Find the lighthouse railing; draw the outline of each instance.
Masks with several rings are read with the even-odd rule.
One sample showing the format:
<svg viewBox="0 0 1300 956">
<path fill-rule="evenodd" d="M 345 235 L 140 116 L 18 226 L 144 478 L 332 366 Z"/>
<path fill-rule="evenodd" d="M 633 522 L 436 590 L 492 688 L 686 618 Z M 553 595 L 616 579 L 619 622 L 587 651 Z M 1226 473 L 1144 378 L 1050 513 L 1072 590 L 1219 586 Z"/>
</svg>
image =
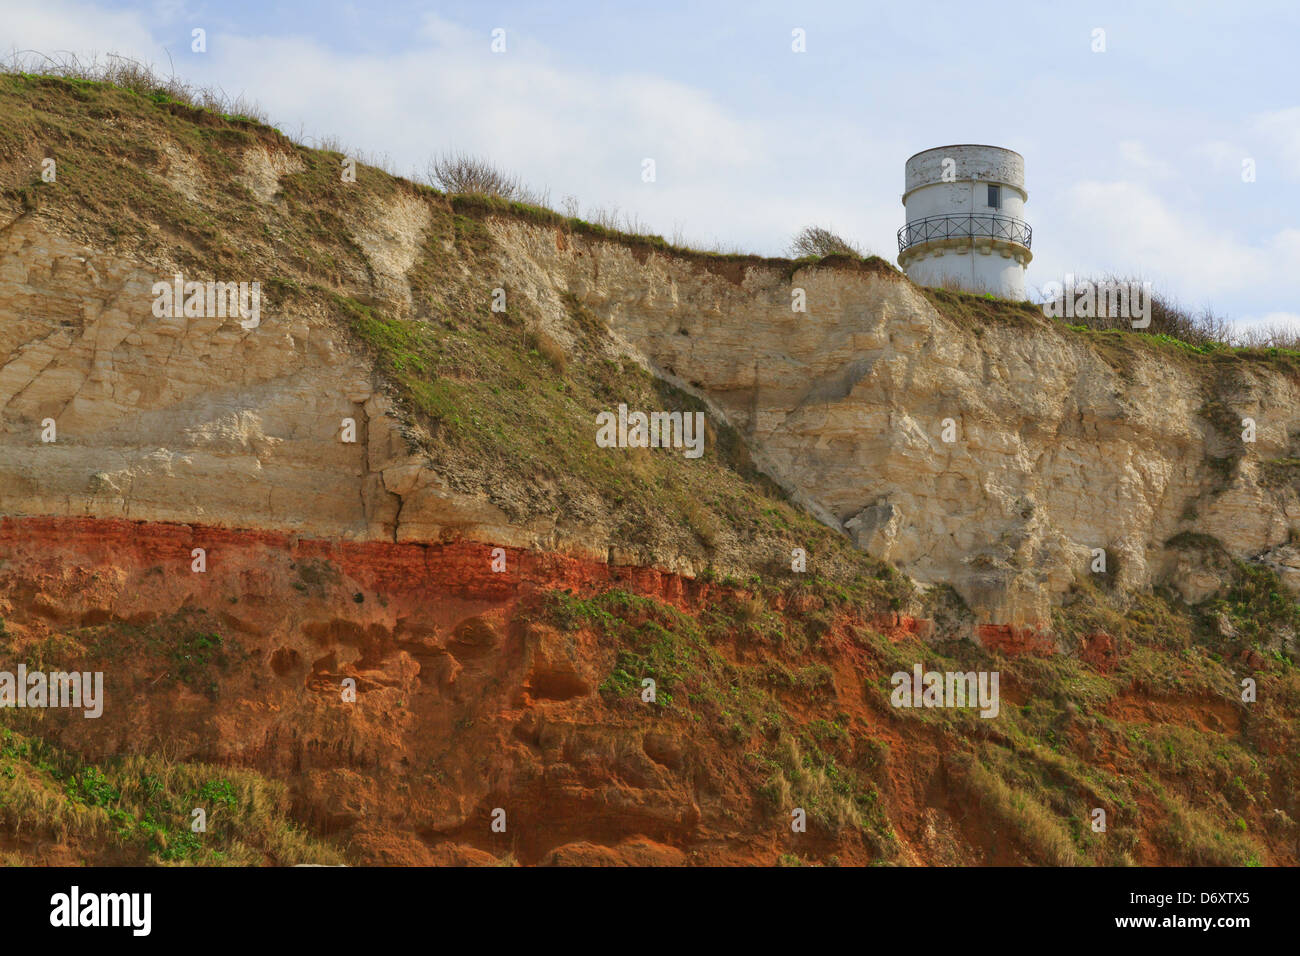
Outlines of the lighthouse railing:
<svg viewBox="0 0 1300 956">
<path fill-rule="evenodd" d="M 958 238 L 986 238 L 1006 241 L 1031 248 L 1032 229 L 1025 221 L 1010 217 L 987 214 L 961 214 L 932 216 L 910 221 L 898 230 L 897 236 L 900 253 L 912 246 L 927 242 Z"/>
</svg>

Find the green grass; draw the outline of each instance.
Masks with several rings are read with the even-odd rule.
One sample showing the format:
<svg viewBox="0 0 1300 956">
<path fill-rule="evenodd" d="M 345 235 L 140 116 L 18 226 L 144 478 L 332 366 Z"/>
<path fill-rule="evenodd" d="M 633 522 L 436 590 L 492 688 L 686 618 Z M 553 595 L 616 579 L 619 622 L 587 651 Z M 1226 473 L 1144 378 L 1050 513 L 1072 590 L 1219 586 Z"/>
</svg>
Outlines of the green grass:
<svg viewBox="0 0 1300 956">
<path fill-rule="evenodd" d="M 45 862 L 38 856 L 27 857 L 21 848 L 32 841 L 53 840 L 66 843 L 75 857 L 92 864 L 246 865 L 345 862 L 339 851 L 309 836 L 290 819 L 287 788 L 248 771 L 190 763 L 174 763 L 157 756 L 129 756 L 95 764 L 37 738 L 0 726 L 0 825 L 20 849 L 10 852 L 10 862 Z M 204 809 L 206 832 L 192 832 L 193 809 Z"/>
</svg>

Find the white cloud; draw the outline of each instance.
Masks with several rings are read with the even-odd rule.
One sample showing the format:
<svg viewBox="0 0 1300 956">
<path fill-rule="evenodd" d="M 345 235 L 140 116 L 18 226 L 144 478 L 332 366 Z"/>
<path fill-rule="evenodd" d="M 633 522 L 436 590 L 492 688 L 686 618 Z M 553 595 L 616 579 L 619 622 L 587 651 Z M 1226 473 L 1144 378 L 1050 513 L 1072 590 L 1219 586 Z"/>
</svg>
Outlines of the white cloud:
<svg viewBox="0 0 1300 956">
<path fill-rule="evenodd" d="M 1208 167 L 1210 172 L 1228 182 L 1239 180 L 1243 170 L 1243 162 L 1248 159 L 1254 160 L 1258 167 L 1259 159 L 1258 152 L 1239 143 L 1217 139 L 1194 144 L 1190 151 L 1193 155 L 1201 157 Z"/>
<path fill-rule="evenodd" d="M 1230 294 L 1256 295 L 1265 288 L 1290 287 L 1293 293 L 1300 293 L 1296 286 L 1300 271 L 1300 229 L 1284 229 L 1253 243 L 1219 223 L 1204 220 L 1195 211 L 1176 207 L 1144 185 L 1126 181 L 1105 182 L 1087 181 L 1068 189 L 1058 229 L 1071 230 L 1071 248 L 1094 250 L 1095 263 L 1076 263 L 1062 271 L 1111 271 L 1146 276 L 1185 301 L 1219 300 Z"/>
<path fill-rule="evenodd" d="M 1163 178 L 1170 178 L 1174 172 L 1173 168 L 1167 163 L 1151 155 L 1144 144 L 1136 140 L 1125 140 L 1118 143 L 1118 148 L 1122 159 L 1136 169 L 1149 174 Z"/>
<path fill-rule="evenodd" d="M 55 0 L 39 3 L 28 3 L 17 0 L 0 0 L 0 54 L 29 50 L 52 56 L 65 52 L 72 52 L 84 58 L 92 54 L 122 53 L 140 59 L 156 60 L 163 55 L 162 48 L 154 42 L 143 11 L 108 10 L 92 5 Z"/>
<path fill-rule="evenodd" d="M 1300 106 L 1267 113 L 1259 114 L 1253 118 L 1252 126 L 1276 152 L 1280 163 L 1279 173 L 1284 178 L 1295 181 L 1300 179 Z"/>
<path fill-rule="evenodd" d="M 633 211 L 656 228 L 667 232 L 675 220 L 699 225 L 741 182 L 755 187 L 769 177 L 767 134 L 763 127 L 733 117 L 705 92 L 660 77 L 635 75 L 606 76 L 554 66 L 542 52 L 530 52 L 508 42 L 508 53 L 492 55 L 488 39 L 430 16 L 419 31 L 424 45 L 399 55 L 339 54 L 302 38 L 209 36 L 209 52 L 200 64 L 204 79 L 238 75 L 241 88 L 273 118 L 294 117 L 311 134 L 335 133 L 352 146 L 390 152 L 398 170 L 422 169 L 430 155 L 455 148 L 485 156 L 539 188 L 550 188 L 553 203 L 568 193 L 579 196 L 585 208 L 598 203 Z M 655 160 L 656 183 L 642 182 L 642 160 Z M 737 217 L 758 227 L 763 218 L 750 208 Z"/>
</svg>

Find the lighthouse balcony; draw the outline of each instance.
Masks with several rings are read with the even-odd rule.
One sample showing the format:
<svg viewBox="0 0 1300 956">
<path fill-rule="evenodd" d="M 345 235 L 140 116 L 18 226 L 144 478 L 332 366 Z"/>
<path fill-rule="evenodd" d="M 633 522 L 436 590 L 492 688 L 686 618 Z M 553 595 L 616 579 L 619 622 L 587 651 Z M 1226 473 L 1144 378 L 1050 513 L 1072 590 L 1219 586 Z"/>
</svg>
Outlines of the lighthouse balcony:
<svg viewBox="0 0 1300 956">
<path fill-rule="evenodd" d="M 1032 231 L 1028 223 L 1012 217 L 989 214 L 952 214 L 927 217 L 910 221 L 897 232 L 900 264 L 930 254 L 941 254 L 946 251 L 975 251 L 988 254 L 996 252 L 1005 257 L 1014 258 L 1026 265 L 1032 257 L 1030 251 Z"/>
</svg>

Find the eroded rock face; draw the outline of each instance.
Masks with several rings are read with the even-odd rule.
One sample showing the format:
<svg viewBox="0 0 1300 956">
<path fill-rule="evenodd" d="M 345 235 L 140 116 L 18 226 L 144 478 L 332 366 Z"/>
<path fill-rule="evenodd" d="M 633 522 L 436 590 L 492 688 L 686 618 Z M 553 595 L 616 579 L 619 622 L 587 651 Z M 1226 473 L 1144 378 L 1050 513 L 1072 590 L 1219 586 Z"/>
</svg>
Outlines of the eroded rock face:
<svg viewBox="0 0 1300 956">
<path fill-rule="evenodd" d="M 481 538 L 511 544 L 525 541 L 490 503 L 452 494 L 414 457 L 385 396 L 375 392 L 370 362 L 350 350 L 343 334 L 320 315 L 266 314 L 257 329 L 244 329 L 236 318 L 158 318 L 152 314 L 152 284 L 172 278 L 162 267 L 97 253 L 47 230 L 45 224 L 23 218 L 0 234 L 0 502 L 6 514 L 89 515 L 289 530 L 335 537 L 429 540 L 448 527 L 471 525 Z M 339 439 L 345 418 L 355 423 L 355 443 Z M 412 498 L 400 535 L 397 526 L 403 497 Z M 55 421 L 54 441 L 42 441 L 47 419 Z M 386 291 L 392 276 L 376 271 Z"/>
<path fill-rule="evenodd" d="M 83 514 L 327 529 L 349 536 L 366 530 L 373 516 L 358 508 L 365 445 L 341 445 L 332 432 L 344 416 L 365 422 L 365 403 L 370 397 L 369 370 L 309 317 L 282 319 L 248 332 L 233 318 L 155 318 L 151 285 L 171 278 L 137 263 L 92 253 L 24 219 L 0 236 L 0 406 L 4 453 L 0 468 L 5 512 L 35 514 Z M 42 421 L 56 422 L 55 441 L 42 441 Z"/>
<path fill-rule="evenodd" d="M 1183 530 L 1214 536 L 1235 556 L 1251 556 L 1286 543 L 1300 516 L 1294 488 L 1262 479 L 1262 462 L 1292 456 L 1300 387 L 1282 372 L 1240 361 L 1229 369 L 1140 347 L 1118 354 L 1048 322 L 960 324 L 942 316 L 916 287 L 894 274 L 853 268 L 802 268 L 696 261 L 560 233 L 552 227 L 490 219 L 502 286 L 525 300 L 562 345 L 570 295 L 609 325 L 616 348 L 704 400 L 749 439 L 757 463 L 815 515 L 920 581 L 953 583 L 983 623 L 1035 629 L 1048 620 L 1051 598 L 1090 570 L 1096 549 L 1105 549 L 1109 573 L 1125 586 L 1179 575 L 1164 542 Z M 595 532 L 557 535 L 551 525 L 513 522 L 487 498 L 456 493 L 426 463 L 390 405 L 370 364 L 325 315 L 281 313 L 271 301 L 257 329 L 244 330 L 236 319 L 158 318 L 151 313 L 151 285 L 171 276 L 166 263 L 144 263 L 87 249 L 39 218 L 22 217 L 0 231 L 0 503 L 8 514 L 100 516 L 298 531 L 324 537 L 408 541 L 455 537 L 605 557 L 616 543 Z M 412 298 L 405 276 L 429 220 L 409 198 L 351 221 L 355 242 L 372 261 L 369 290 L 353 290 L 406 315 Z M 1257 422 L 1257 442 L 1245 446 L 1230 424 L 1248 416 Z M 356 422 L 357 442 L 338 440 L 344 418 Z M 258 193 L 272 196 L 274 165 L 266 165 Z M 57 442 L 40 440 L 45 419 L 57 422 Z M 806 294 L 807 313 L 791 310 L 796 287 Z M 1218 425 L 1204 409 L 1217 402 Z"/>
<path fill-rule="evenodd" d="M 592 631 L 564 635 L 532 621 L 536 596 L 550 590 L 617 586 L 685 607 L 716 602 L 718 586 L 531 551 L 510 551 L 508 573 L 491 572 L 488 546 L 468 542 L 440 545 L 314 539 L 281 533 L 104 519 L 0 517 L 0 613 L 12 649 L 76 629 L 81 637 L 67 666 L 103 672 L 106 704 L 100 719 L 60 708 L 40 729 L 53 741 L 95 757 L 154 746 L 211 763 L 252 767 L 290 784 L 302 819 L 318 832 L 339 837 L 362 863 L 417 864 L 493 862 L 511 852 L 523 863 L 633 862 L 641 865 L 683 862 L 683 847 L 710 846 L 704 862 L 771 860 L 780 850 L 735 839 L 729 819 L 755 817 L 748 795 L 729 795 L 727 813 L 695 805 L 697 745 L 686 725 L 647 723 L 640 713 L 610 713 L 595 690 L 617 652 Z M 494 837 L 483 822 L 498 805 L 508 807 L 512 838 Z M 190 573 L 190 552 L 195 545 L 208 549 L 207 572 Z M 346 678 L 355 681 L 356 706 L 339 705 Z"/>
<path fill-rule="evenodd" d="M 1274 547 L 1258 556 L 1258 560 L 1277 574 L 1282 582 L 1293 595 L 1300 596 L 1300 549 L 1290 543 Z"/>
<path fill-rule="evenodd" d="M 1300 514 L 1295 489 L 1261 481 L 1261 462 L 1291 455 L 1300 390 L 1293 379 L 1258 365 L 1229 372 L 1136 348 L 1118 362 L 1097 344 L 1044 321 L 1025 325 L 960 325 L 943 317 L 912 284 L 887 275 L 810 267 L 787 277 L 774 269 L 748 268 L 740 278 L 709 272 L 685 261 L 637 254 L 614 244 L 557 243 L 545 230 L 501 221 L 494 223 L 508 280 L 526 283 L 537 302 L 558 308 L 558 293 L 573 292 L 651 369 L 705 398 L 750 438 L 765 468 L 811 510 L 847 532 L 858 545 L 926 582 L 948 581 L 958 588 L 982 621 L 1032 627 L 1047 620 L 1050 597 L 1093 568 L 1094 549 L 1105 549 L 1109 572 L 1125 585 L 1144 586 L 1161 576 L 1168 539 L 1186 529 L 1218 538 L 1234 556 L 1245 557 L 1286 541 Z M 1247 416 L 1257 423 L 1256 442 L 1243 444 L 1234 424 Z M 792 289 L 805 290 L 807 314 L 792 311 Z M 1219 405 L 1227 424 L 1214 424 L 1203 409 Z M 944 441 L 944 422 L 951 421 L 953 442 Z"/>
</svg>

